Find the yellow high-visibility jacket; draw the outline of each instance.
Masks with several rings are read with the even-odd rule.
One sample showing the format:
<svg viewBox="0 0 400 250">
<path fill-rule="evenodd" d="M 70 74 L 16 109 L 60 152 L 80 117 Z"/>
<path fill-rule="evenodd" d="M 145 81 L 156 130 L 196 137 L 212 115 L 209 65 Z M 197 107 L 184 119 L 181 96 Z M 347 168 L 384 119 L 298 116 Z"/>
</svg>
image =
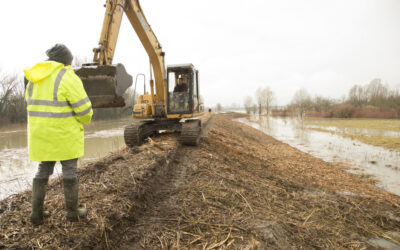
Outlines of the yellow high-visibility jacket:
<svg viewBox="0 0 400 250">
<path fill-rule="evenodd" d="M 25 98 L 27 102 L 28 120 L 28 136 L 29 158 L 33 161 L 60 161 L 78 158 L 84 155 L 84 137 L 83 124 L 89 124 L 93 113 L 90 101 L 85 91 L 81 80 L 74 72 L 71 67 L 54 61 L 45 61 L 37 64 L 31 68 L 24 70 L 26 78 L 29 82 L 26 88 Z"/>
</svg>

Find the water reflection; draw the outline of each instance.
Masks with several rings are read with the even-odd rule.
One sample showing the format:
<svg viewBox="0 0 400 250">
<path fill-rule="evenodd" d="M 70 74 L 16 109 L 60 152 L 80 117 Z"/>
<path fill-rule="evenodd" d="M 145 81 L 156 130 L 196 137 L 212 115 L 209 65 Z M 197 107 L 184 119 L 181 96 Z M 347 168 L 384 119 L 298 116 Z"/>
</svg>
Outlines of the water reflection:
<svg viewBox="0 0 400 250">
<path fill-rule="evenodd" d="M 10 195 L 31 187 L 31 182 L 37 168 L 37 162 L 28 161 L 27 136 L 26 129 L 20 129 L 16 131 L 4 132 L 0 132 L 0 200 Z M 133 121 L 128 118 L 126 119 L 94 122 L 85 128 L 85 155 L 80 161 L 80 163 L 101 157 L 124 146 L 123 133 L 123 128 Z M 61 174 L 61 168 L 59 163 L 57 163 L 52 179 Z"/>
<path fill-rule="evenodd" d="M 255 116 L 248 119 L 243 117 L 237 120 L 262 131 L 271 136 L 303 151 L 330 162 L 345 162 L 354 167 L 350 171 L 355 173 L 372 174 L 378 181 L 378 185 L 395 194 L 400 195 L 400 152 L 392 151 L 379 147 L 368 145 L 348 138 L 344 138 L 338 135 L 308 129 L 298 118 L 293 118 L 263 117 L 259 118 Z"/>
<path fill-rule="evenodd" d="M 10 133 L 4 132 L 0 132 L 0 151 L 6 149 L 19 148 L 26 147 L 27 141 L 27 135 L 26 130 L 22 130 L 18 131 L 15 131 Z"/>
<path fill-rule="evenodd" d="M 385 137 L 400 138 L 400 132 L 394 131 L 381 130 L 373 129 L 356 128 L 342 127 L 325 126 L 311 125 L 306 126 L 309 128 L 323 129 L 337 133 L 351 134 L 354 135 L 363 135 L 376 136 Z"/>
</svg>

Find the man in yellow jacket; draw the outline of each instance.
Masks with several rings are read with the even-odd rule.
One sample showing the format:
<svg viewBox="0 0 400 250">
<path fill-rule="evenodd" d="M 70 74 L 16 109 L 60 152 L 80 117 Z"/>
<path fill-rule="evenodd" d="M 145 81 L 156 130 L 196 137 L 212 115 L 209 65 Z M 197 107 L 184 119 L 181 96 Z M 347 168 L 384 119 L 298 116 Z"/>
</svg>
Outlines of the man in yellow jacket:
<svg viewBox="0 0 400 250">
<path fill-rule="evenodd" d="M 26 95 L 28 119 L 28 144 L 30 161 L 40 161 L 38 171 L 33 179 L 32 192 L 32 211 L 30 219 L 34 226 L 42 224 L 43 218 L 49 213 L 43 210 L 43 206 L 48 180 L 53 171 L 56 161 L 60 161 L 62 166 L 64 194 L 67 212 L 66 216 L 68 221 L 77 221 L 79 217 L 85 217 L 87 212 L 85 208 L 78 208 L 78 189 L 77 166 L 78 158 L 84 156 L 84 137 L 83 124 L 89 124 L 93 113 L 90 101 L 83 87 L 82 82 L 70 66 L 73 58 L 71 53 L 65 45 L 57 44 L 46 52 L 48 60 L 37 64 L 30 68 L 24 70 L 26 79 L 29 81 L 26 87 Z"/>
</svg>

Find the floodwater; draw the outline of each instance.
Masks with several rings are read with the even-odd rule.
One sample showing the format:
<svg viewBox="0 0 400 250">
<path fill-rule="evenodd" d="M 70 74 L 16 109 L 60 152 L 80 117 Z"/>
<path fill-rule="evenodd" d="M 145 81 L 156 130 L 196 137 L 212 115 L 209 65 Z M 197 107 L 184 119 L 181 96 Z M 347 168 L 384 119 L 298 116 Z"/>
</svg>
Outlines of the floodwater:
<svg viewBox="0 0 400 250">
<path fill-rule="evenodd" d="M 355 135 L 359 135 L 378 136 L 387 137 L 400 138 L 400 132 L 396 131 L 378 130 L 374 129 L 354 128 L 344 127 L 324 126 L 311 125 L 307 125 L 307 128 L 311 128 L 322 129 L 330 131 L 336 133 L 341 133 Z"/>
<path fill-rule="evenodd" d="M 327 132 L 314 131 L 310 128 L 321 128 L 317 126 L 303 126 L 301 121 L 296 118 L 264 117 L 260 119 L 254 117 L 250 119 L 242 118 L 237 120 L 262 131 L 269 135 L 302 151 L 329 162 L 337 162 L 344 163 L 350 167 L 350 172 L 370 175 L 377 180 L 377 185 L 394 194 L 400 195 L 400 152 L 392 151 L 379 147 L 368 145 L 352 139 L 346 138 Z M 362 130 L 358 130 L 357 133 L 362 133 L 368 135 L 374 135 L 382 131 Z M 397 138 L 400 134 L 387 132 L 385 135 L 389 135 Z M 330 130 L 335 131 L 333 126 Z"/>
<path fill-rule="evenodd" d="M 27 133 L 25 127 L 20 126 L 15 129 L 11 129 L 8 131 L 0 131 L 0 200 L 18 192 L 31 188 L 32 178 L 36 172 L 38 163 L 30 161 L 28 157 L 27 140 Z M 110 152 L 114 151 L 124 146 L 123 131 L 124 127 L 132 122 L 132 119 L 126 118 L 125 119 L 93 122 L 93 123 L 85 127 L 85 156 L 80 160 L 79 165 L 83 162 L 92 160 L 106 155 Z M 61 168 L 60 163 L 57 163 L 52 178 L 61 174 Z"/>
</svg>

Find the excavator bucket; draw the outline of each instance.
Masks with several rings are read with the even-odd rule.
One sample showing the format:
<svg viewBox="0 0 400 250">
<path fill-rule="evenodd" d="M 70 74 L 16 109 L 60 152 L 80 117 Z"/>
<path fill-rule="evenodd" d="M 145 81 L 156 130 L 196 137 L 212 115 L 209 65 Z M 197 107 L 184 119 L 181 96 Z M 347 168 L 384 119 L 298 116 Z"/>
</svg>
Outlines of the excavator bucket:
<svg viewBox="0 0 400 250">
<path fill-rule="evenodd" d="M 111 65 L 84 64 L 82 67 L 75 69 L 75 73 L 81 78 L 86 92 L 92 104 L 92 108 L 125 107 L 125 102 L 122 96 L 125 92 L 133 83 L 132 76 L 127 73 L 123 64 Z"/>
</svg>

